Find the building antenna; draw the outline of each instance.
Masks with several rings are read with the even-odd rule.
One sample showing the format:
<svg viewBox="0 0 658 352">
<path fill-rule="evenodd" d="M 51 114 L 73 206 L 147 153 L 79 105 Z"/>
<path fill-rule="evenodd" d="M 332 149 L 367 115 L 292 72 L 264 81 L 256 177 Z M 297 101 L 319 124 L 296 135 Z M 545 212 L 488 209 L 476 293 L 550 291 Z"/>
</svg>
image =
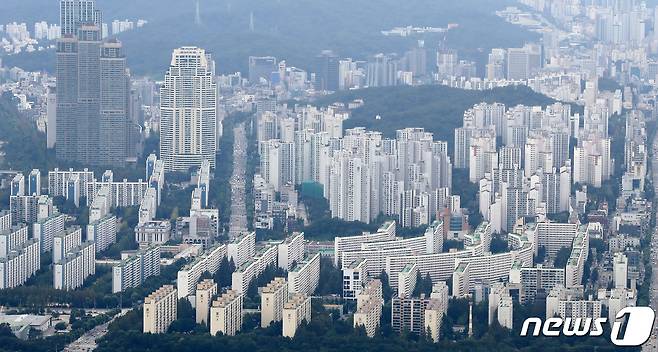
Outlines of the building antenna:
<svg viewBox="0 0 658 352">
<path fill-rule="evenodd" d="M 254 32 L 255 25 L 254 24 L 254 16 L 253 12 L 254 11 L 250 12 L 250 22 L 249 26 L 250 32 Z"/>
<path fill-rule="evenodd" d="M 200 7 L 200 0 L 196 0 L 196 4 L 195 19 L 195 24 L 198 25 L 196 26 L 201 25 Z"/>
</svg>

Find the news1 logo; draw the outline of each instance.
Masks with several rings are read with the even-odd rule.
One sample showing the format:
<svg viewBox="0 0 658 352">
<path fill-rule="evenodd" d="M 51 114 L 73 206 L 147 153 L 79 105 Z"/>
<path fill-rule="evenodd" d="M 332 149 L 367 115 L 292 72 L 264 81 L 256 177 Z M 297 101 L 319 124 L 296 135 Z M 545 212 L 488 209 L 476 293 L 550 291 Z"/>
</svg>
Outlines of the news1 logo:
<svg viewBox="0 0 658 352">
<path fill-rule="evenodd" d="M 653 309 L 649 307 L 626 307 L 617 313 L 616 317 L 616 321 L 612 322 L 611 339 L 612 343 L 617 346 L 632 347 L 640 346 L 649 340 L 651 335 L 655 321 L 655 313 Z M 607 323 L 608 318 L 574 318 L 576 319 L 555 317 L 547 319 L 544 323 L 540 318 L 533 317 L 525 320 L 521 331 L 520 336 L 527 336 L 530 325 L 534 323 L 534 328 L 532 332 L 532 336 L 538 336 L 541 334 L 548 337 L 556 337 L 561 335 L 568 336 L 601 336 L 603 333 L 603 324 Z M 623 324 L 621 320 L 626 317 L 625 323 L 626 327 L 624 336 L 620 337 Z"/>
</svg>

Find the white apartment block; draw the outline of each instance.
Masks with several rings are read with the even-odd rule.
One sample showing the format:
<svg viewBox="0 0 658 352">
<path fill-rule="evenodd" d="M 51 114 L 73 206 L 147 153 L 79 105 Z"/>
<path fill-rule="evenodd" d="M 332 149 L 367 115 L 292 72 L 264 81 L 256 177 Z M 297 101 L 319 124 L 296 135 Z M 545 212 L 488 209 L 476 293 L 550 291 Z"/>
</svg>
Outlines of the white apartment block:
<svg viewBox="0 0 658 352">
<path fill-rule="evenodd" d="M 594 187 L 601 187 L 602 183 L 611 177 L 613 170 L 611 155 L 611 138 L 602 138 L 598 136 L 586 136 L 585 139 L 579 137 L 578 146 L 574 148 L 573 173 L 573 184 L 577 183 L 590 185 Z"/>
<path fill-rule="evenodd" d="M 196 296 L 195 305 L 196 303 L 195 312 L 195 320 L 197 324 L 201 324 L 209 326 L 210 322 L 209 316 L 210 308 L 213 298 L 218 292 L 218 286 L 212 279 L 207 279 L 202 281 L 197 285 Z"/>
<path fill-rule="evenodd" d="M 314 293 L 317 288 L 319 282 L 320 266 L 320 253 L 316 253 L 314 256 L 308 257 L 303 261 L 299 262 L 295 268 L 288 272 L 288 277 L 289 293 L 298 293 L 310 296 Z"/>
<path fill-rule="evenodd" d="M 403 268 L 398 275 L 398 286 L 397 293 L 398 297 L 402 298 L 407 297 L 411 297 L 415 289 L 417 282 L 417 278 L 418 272 L 416 264 L 410 263 Z"/>
<path fill-rule="evenodd" d="M 163 245 L 169 241 L 172 233 L 171 222 L 167 220 L 158 220 L 154 221 L 148 221 L 135 227 L 135 241 L 141 245 L 139 246 L 159 245 Z"/>
<path fill-rule="evenodd" d="M 220 333 L 229 336 L 233 336 L 241 330 L 243 322 L 243 307 L 244 295 L 231 290 L 229 290 L 212 303 L 212 307 L 210 309 L 210 334 L 214 336 Z"/>
<path fill-rule="evenodd" d="M 395 222 L 387 222 L 382 227 L 387 229 L 387 231 L 381 231 L 381 229 L 376 233 L 356 236 L 340 237 L 335 237 L 334 242 L 335 266 L 338 266 L 342 259 L 342 253 L 349 251 L 357 251 L 361 249 L 362 244 L 367 243 L 376 242 L 391 241 L 395 240 Z"/>
<path fill-rule="evenodd" d="M 357 298 L 369 276 L 367 259 L 358 259 L 351 263 L 347 266 L 342 268 L 343 278 L 343 298 L 353 300 Z M 373 274 L 374 276 L 378 274 Z"/>
<path fill-rule="evenodd" d="M 304 294 L 292 294 L 284 306 L 283 311 L 283 336 L 285 337 L 294 338 L 298 327 L 305 321 L 310 323 L 311 319 L 311 298 Z"/>
<path fill-rule="evenodd" d="M 50 215 L 52 215 L 53 211 L 52 199 L 48 196 L 43 195 L 41 196 L 10 196 L 10 204 L 11 220 L 14 224 L 23 223 L 32 224 L 37 221 Z"/>
<path fill-rule="evenodd" d="M 86 242 L 68 252 L 65 257 L 55 262 L 53 266 L 53 282 L 54 288 L 67 291 L 76 289 L 83 286 L 85 280 L 90 276 L 95 274 L 95 242 Z"/>
<path fill-rule="evenodd" d="M 250 233 L 245 233 L 231 241 L 227 246 L 228 249 L 227 252 L 229 260 L 233 260 L 236 268 L 241 266 L 245 262 L 254 256 L 255 252 L 255 246 L 256 236 L 254 231 Z"/>
<path fill-rule="evenodd" d="M 96 249 L 97 253 L 101 252 L 109 248 L 112 244 L 116 242 L 117 234 L 117 219 L 115 215 L 107 215 L 87 225 L 87 240 L 96 242 Z"/>
<path fill-rule="evenodd" d="M 494 283 L 490 288 L 490 292 L 488 298 L 488 322 L 490 326 L 496 320 L 503 328 L 512 329 L 513 319 L 513 303 L 509 291 L 504 283 Z"/>
<path fill-rule="evenodd" d="M 11 215 L 12 215 L 10 211 L 6 210 L 0 210 L 0 230 L 10 229 L 12 222 Z"/>
<path fill-rule="evenodd" d="M 570 247 L 578 231 L 578 224 L 566 223 L 543 222 L 539 222 L 531 233 L 535 240 L 536 246 L 535 251 L 538 252 L 539 247 L 544 247 L 546 250 L 546 256 L 553 260 L 560 249 Z"/>
<path fill-rule="evenodd" d="M 285 278 L 279 278 L 275 278 L 261 290 L 261 327 L 264 328 L 268 327 L 272 323 L 282 321 L 283 317 L 283 309 L 284 305 L 288 300 L 288 285 Z"/>
<path fill-rule="evenodd" d="M 392 287 L 397 287 L 398 274 L 404 266 L 410 263 L 415 263 L 422 277 L 429 274 L 433 282 L 450 280 L 460 263 L 469 263 L 469 291 L 473 289 L 475 282 L 494 282 L 508 279 L 509 271 L 517 260 L 528 266 L 532 265 L 534 249 L 533 243 L 525 236 L 517 237 L 518 243 L 513 246 L 509 252 L 493 254 L 488 253 L 483 244 L 489 242 L 477 236 L 470 236 L 472 239 L 466 241 L 464 250 L 433 254 L 417 255 L 392 255 L 385 258 L 385 267 Z M 481 235 L 488 233 L 485 231 L 475 231 Z"/>
<path fill-rule="evenodd" d="M 23 243 L 20 248 L 17 248 L 9 253 L 6 257 L 0 259 L 0 289 L 13 288 L 23 284 L 40 269 L 40 244 L 38 240 L 34 239 L 30 239 Z"/>
<path fill-rule="evenodd" d="M 48 176 L 48 193 L 50 197 L 62 196 L 68 199 L 68 191 L 67 186 L 70 179 L 74 177 L 77 177 L 79 184 L 79 191 L 85 192 L 81 195 L 88 198 L 90 194 L 87 194 L 87 184 L 94 182 L 94 176 L 93 172 L 86 169 L 82 171 L 74 171 L 72 168 L 66 171 L 56 168 L 52 171 L 49 171 Z"/>
<path fill-rule="evenodd" d="M 565 270 L 566 288 L 577 287 L 581 285 L 583 276 L 585 263 L 587 260 L 589 253 L 589 228 L 592 224 L 581 225 L 576 236 L 573 241 L 571 254 L 566 266 Z"/>
<path fill-rule="evenodd" d="M 125 179 L 121 181 L 114 182 L 110 181 L 95 181 L 88 183 L 86 191 L 88 204 L 93 204 L 94 201 L 100 190 L 104 187 L 109 187 L 109 201 L 111 207 L 124 207 L 139 206 L 141 203 L 149 187 L 149 184 L 140 179 L 137 181 L 129 181 Z"/>
<path fill-rule="evenodd" d="M 534 302 L 538 295 L 545 296 L 556 286 L 565 284 L 565 268 L 546 268 L 539 264 L 534 267 L 523 267 L 517 261 L 513 266 L 510 272 L 509 282 L 513 284 L 517 284 L 521 285 L 521 291 L 519 299 L 522 304 Z"/>
<path fill-rule="evenodd" d="M 157 211 L 157 192 L 155 188 L 149 187 L 146 192 L 139 206 L 138 225 L 142 225 L 155 219 Z"/>
<path fill-rule="evenodd" d="M 121 261 L 122 262 L 112 268 L 113 275 L 112 280 L 112 292 L 115 293 L 121 292 L 129 288 L 134 288 L 140 286 L 144 281 L 150 277 L 160 275 L 160 264 L 161 252 L 160 247 L 155 246 L 139 250 L 138 252 Z"/>
<path fill-rule="evenodd" d="M 171 323 L 177 319 L 177 296 L 176 289 L 171 285 L 165 285 L 155 291 L 145 298 L 144 302 L 143 321 L 143 333 L 159 334 L 166 333 Z"/>
<path fill-rule="evenodd" d="M 40 220 L 33 224 L 33 237 L 39 239 L 42 252 L 48 252 L 52 251 L 54 237 L 65 232 L 65 227 L 66 215 L 62 214 L 54 214 Z"/>
<path fill-rule="evenodd" d="M 283 243 L 278 245 L 278 267 L 288 271 L 292 269 L 293 263 L 300 262 L 304 257 L 305 251 L 304 232 L 299 233 L 294 233 L 286 238 Z"/>
<path fill-rule="evenodd" d="M 470 272 L 470 262 L 459 262 L 456 267 L 453 273 L 452 278 L 452 292 L 453 296 L 458 298 L 467 296 L 470 292 L 470 280 L 469 276 Z"/>
<path fill-rule="evenodd" d="M 178 298 L 183 298 L 195 294 L 197 284 L 202 274 L 207 271 L 211 274 L 216 273 L 222 260 L 227 254 L 227 245 L 217 245 L 208 249 L 200 256 L 195 259 L 192 263 L 188 264 L 179 271 L 177 275 L 177 284 Z"/>
<path fill-rule="evenodd" d="M 69 252 L 74 248 L 82 244 L 82 232 L 81 228 L 77 226 L 66 228 L 64 233 L 56 234 L 53 238 L 53 263 L 57 262 L 64 259 Z"/>
<path fill-rule="evenodd" d="M 146 180 L 148 181 L 149 188 L 154 188 L 156 191 L 156 204 L 159 206 L 161 202 L 161 193 L 163 186 L 164 188 L 165 180 L 164 162 L 161 160 L 155 160 L 153 163 L 151 168 L 147 167 L 147 176 Z M 147 160 L 147 166 L 149 163 Z"/>
<path fill-rule="evenodd" d="M 232 273 L 232 290 L 245 295 L 251 282 L 255 279 L 270 265 L 276 265 L 277 255 L 277 246 L 273 245 L 268 247 L 265 247 L 258 252 L 254 258 L 245 262 Z"/>
<path fill-rule="evenodd" d="M 28 227 L 22 223 L 21 225 L 11 226 L 9 229 L 0 231 L 0 258 L 7 258 L 10 253 L 17 250 L 21 248 L 24 243 L 28 241 Z"/>
<path fill-rule="evenodd" d="M 627 288 L 628 272 L 628 258 L 622 253 L 615 253 L 613 264 L 613 277 L 614 287 L 618 289 L 623 289 Z"/>
<path fill-rule="evenodd" d="M 602 311 L 602 302 L 598 300 L 587 299 L 583 299 L 582 289 L 570 289 L 563 286 L 558 286 L 550 293 L 546 300 L 546 318 L 557 316 L 564 318 L 570 317 L 574 320 L 579 318 L 583 319 L 588 318 L 595 319 L 601 317 Z"/>
<path fill-rule="evenodd" d="M 89 208 L 89 223 L 92 223 L 104 217 L 109 214 L 111 207 L 112 209 L 110 190 L 109 186 L 105 185 L 99 189 L 94 198 L 94 201 L 90 203 Z"/>
</svg>

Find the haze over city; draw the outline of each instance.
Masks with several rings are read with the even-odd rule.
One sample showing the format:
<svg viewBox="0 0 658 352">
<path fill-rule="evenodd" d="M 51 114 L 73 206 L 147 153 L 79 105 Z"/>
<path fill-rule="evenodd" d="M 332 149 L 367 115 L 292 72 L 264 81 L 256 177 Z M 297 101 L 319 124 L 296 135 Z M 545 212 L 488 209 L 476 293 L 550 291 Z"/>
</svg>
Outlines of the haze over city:
<svg viewBox="0 0 658 352">
<path fill-rule="evenodd" d="M 654 0 L 297 0 L 3 0 L 0 4 L 0 351 L 309 351 L 590 351 L 658 351 L 658 326 L 655 314 L 658 296 L 655 176 L 658 171 L 658 3 Z"/>
</svg>

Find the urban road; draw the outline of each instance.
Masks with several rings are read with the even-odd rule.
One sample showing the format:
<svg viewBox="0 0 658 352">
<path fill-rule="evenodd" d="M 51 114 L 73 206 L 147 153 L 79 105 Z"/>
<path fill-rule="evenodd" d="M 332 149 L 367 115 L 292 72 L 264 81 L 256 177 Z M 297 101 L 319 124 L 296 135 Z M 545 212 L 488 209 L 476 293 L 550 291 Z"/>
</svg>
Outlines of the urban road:
<svg viewBox="0 0 658 352">
<path fill-rule="evenodd" d="M 126 314 L 130 309 L 123 310 L 113 318 L 109 321 L 103 324 L 99 325 L 88 331 L 76 340 L 71 343 L 64 348 L 64 352 L 89 352 L 95 350 L 97 346 L 97 341 L 107 334 L 108 330 L 108 326 L 117 318 Z"/>
<path fill-rule="evenodd" d="M 243 122 L 234 128 L 233 170 L 233 173 L 230 179 L 231 195 L 231 211 L 229 227 L 229 238 L 233 239 L 242 233 L 247 231 L 248 227 L 247 221 L 246 196 L 246 178 L 245 180 L 247 161 L 247 139 L 245 131 L 245 123 Z"/>
<path fill-rule="evenodd" d="M 654 230 L 651 242 L 651 260 L 652 268 L 654 268 L 651 280 L 649 297 L 650 301 L 649 306 L 658 313 L 658 242 L 657 226 Z M 652 171 L 651 180 L 652 178 L 655 194 L 658 194 L 658 136 L 653 139 L 653 151 L 651 167 L 652 167 Z M 654 322 L 653 331 L 649 341 L 643 346 L 643 352 L 658 352 L 658 322 Z M 654 198 L 654 203 L 658 198 Z"/>
</svg>

